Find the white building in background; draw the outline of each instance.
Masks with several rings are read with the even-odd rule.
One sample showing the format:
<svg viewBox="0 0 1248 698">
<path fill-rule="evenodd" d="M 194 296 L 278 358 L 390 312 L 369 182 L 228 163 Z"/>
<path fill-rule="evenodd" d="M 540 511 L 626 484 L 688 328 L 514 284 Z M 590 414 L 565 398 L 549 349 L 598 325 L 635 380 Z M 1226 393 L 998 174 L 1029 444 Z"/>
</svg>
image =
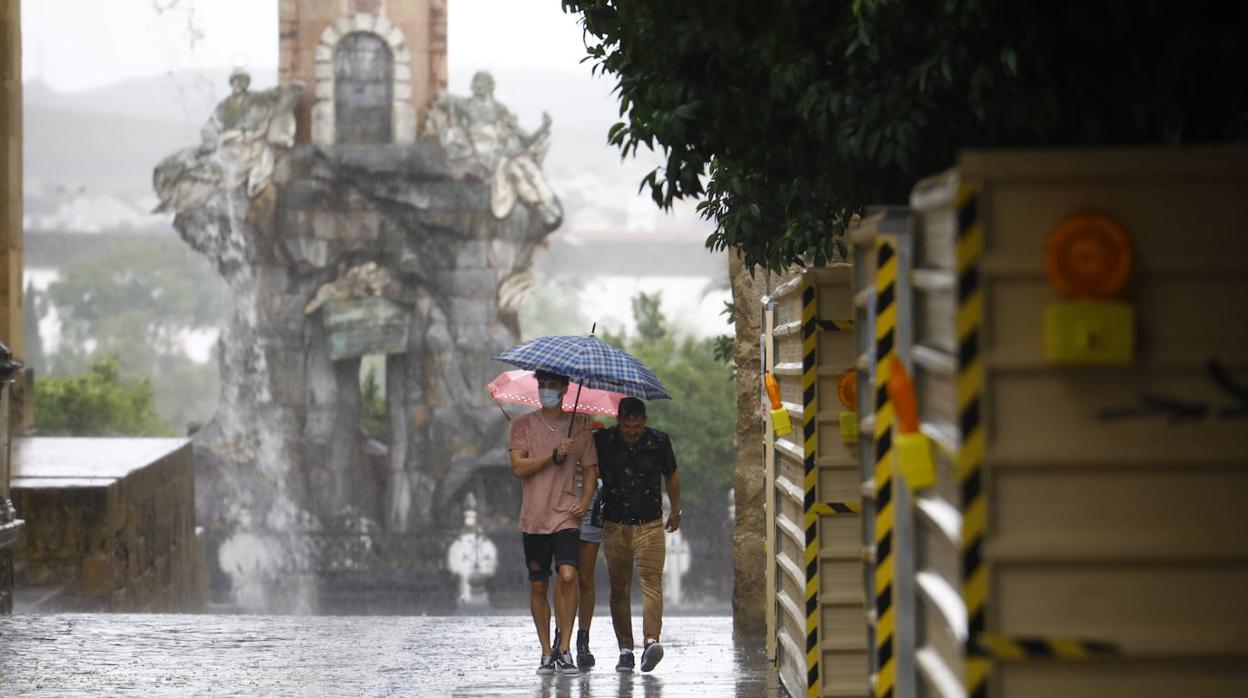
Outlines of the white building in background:
<svg viewBox="0 0 1248 698">
<path fill-rule="evenodd" d="M 88 234 L 107 232 L 123 232 L 165 234 L 171 232 L 172 214 L 157 214 L 152 212 L 157 204 L 155 194 L 136 194 L 90 187 L 82 184 L 67 184 L 33 180 L 27 183 L 23 204 L 23 227 L 26 235 L 36 235 L 43 232 L 64 232 Z"/>
</svg>

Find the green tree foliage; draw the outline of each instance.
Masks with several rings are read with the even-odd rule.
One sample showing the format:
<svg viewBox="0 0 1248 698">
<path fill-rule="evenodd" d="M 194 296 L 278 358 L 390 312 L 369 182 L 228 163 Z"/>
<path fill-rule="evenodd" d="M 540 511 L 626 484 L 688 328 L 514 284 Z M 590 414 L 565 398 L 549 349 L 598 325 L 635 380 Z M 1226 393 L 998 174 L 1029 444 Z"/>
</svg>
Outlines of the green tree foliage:
<svg viewBox="0 0 1248 698">
<path fill-rule="evenodd" d="M 37 433 L 42 436 L 168 436 L 176 432 L 156 416 L 151 383 L 147 378 L 124 379 L 116 357 L 105 357 L 93 361 L 85 372 L 79 375 L 42 378 L 37 382 L 35 411 Z"/>
<path fill-rule="evenodd" d="M 40 319 L 46 315 L 48 302 L 45 296 L 32 284 L 28 284 L 24 294 L 23 334 L 25 347 L 25 354 L 20 357 L 28 367 L 33 367 L 38 373 L 43 371 L 47 361 L 43 343 L 39 328 Z"/>
<path fill-rule="evenodd" d="M 47 354 L 37 368 L 50 377 L 80 374 L 103 356 L 115 356 L 122 376 L 150 378 L 158 413 L 168 422 L 180 426 L 210 417 L 219 396 L 219 375 L 216 360 L 196 364 L 183 349 L 190 332 L 223 326 L 229 307 L 229 289 L 204 260 L 175 238 L 154 238 L 148 241 L 119 244 L 100 257 L 67 265 L 42 296 L 47 303 L 32 309 L 35 323 L 50 309 L 55 310 L 61 324 L 57 351 Z M 46 379 L 36 380 L 36 391 Z"/>
<path fill-rule="evenodd" d="M 118 245 L 100 259 L 84 260 L 65 267 L 58 280 L 48 287 L 47 294 L 61 319 L 61 342 L 69 352 L 79 351 L 117 354 L 126 368 L 142 367 L 155 355 L 177 353 L 187 331 L 221 325 L 228 302 L 228 290 L 209 265 L 179 240 L 171 238 L 155 238 L 149 241 Z"/>
<path fill-rule="evenodd" d="M 519 321 L 522 338 L 526 340 L 542 336 L 555 335 L 572 335 L 588 333 L 592 324 L 581 310 L 579 300 L 584 288 L 578 278 L 570 275 L 559 275 L 542 284 L 524 300 L 519 310 Z"/>
<path fill-rule="evenodd" d="M 363 378 L 361 382 L 361 400 L 362 404 L 361 429 L 371 438 L 383 443 L 389 443 L 389 423 L 386 408 L 386 399 L 383 388 L 377 377 L 377 371 L 374 367 L 370 366 L 365 369 Z"/>
<path fill-rule="evenodd" d="M 749 264 L 778 269 L 801 261 L 821 264 L 845 254 L 840 236 L 851 214 L 870 204 L 904 203 L 916 179 L 952 166 L 957 150 L 976 147 L 1199 142 L 1248 139 L 1248 42 L 1243 41 L 1248 5 L 1233 3 L 1196 8 L 1161 0 L 1115 0 L 1089 3 L 865 0 L 562 0 L 565 11 L 582 14 L 589 62 L 616 79 L 622 119 L 607 136 L 626 156 L 642 145 L 662 151 L 668 160 L 641 183 L 659 205 L 668 208 L 675 199 L 704 197 L 698 209 L 718 225 L 706 243 L 713 249 L 737 248 Z"/>
</svg>

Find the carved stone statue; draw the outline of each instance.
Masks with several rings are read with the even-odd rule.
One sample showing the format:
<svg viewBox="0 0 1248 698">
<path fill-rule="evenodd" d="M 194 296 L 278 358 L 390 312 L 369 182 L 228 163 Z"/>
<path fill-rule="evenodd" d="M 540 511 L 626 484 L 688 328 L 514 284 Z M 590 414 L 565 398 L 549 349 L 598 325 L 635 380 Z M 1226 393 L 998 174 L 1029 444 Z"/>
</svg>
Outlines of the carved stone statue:
<svg viewBox="0 0 1248 698">
<path fill-rule="evenodd" d="M 202 144 L 198 147 L 184 149 L 164 159 L 155 170 L 153 180 L 160 202 L 157 211 L 183 211 L 200 204 L 216 190 L 242 188 L 250 199 L 256 196 L 270 183 L 275 161 L 275 149 L 292 147 L 295 135 L 294 106 L 304 87 L 299 83 L 258 92 L 249 92 L 250 75 L 237 69 L 230 77 L 231 95 L 218 104 L 201 131 Z"/>
<path fill-rule="evenodd" d="M 442 92 L 429 113 L 426 131 L 435 135 L 446 151 L 448 163 L 462 170 L 479 168 L 490 183 L 491 211 L 499 219 L 508 216 L 518 199 L 538 212 L 545 224 L 555 228 L 562 219 L 562 208 L 546 181 L 540 166 L 549 147 L 550 117 L 544 113 L 542 125 L 532 133 L 524 133 L 513 113 L 494 99 L 494 80 L 490 74 L 482 71 L 475 74 L 472 80 L 472 96 L 465 98 Z"/>
<path fill-rule="evenodd" d="M 315 296 L 304 307 L 305 316 L 315 312 L 328 301 L 354 299 L 369 297 L 398 298 L 402 289 L 401 285 L 389 270 L 379 266 L 374 262 L 367 262 L 348 269 L 343 265 L 339 265 L 339 278 L 334 281 L 323 284 L 318 288 Z"/>
</svg>

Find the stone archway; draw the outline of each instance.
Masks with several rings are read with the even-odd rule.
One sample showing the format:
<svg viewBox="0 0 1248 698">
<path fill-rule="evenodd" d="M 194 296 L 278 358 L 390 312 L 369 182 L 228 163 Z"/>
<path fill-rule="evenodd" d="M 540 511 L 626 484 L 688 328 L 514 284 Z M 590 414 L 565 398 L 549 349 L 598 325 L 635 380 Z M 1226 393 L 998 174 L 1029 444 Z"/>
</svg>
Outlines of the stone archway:
<svg viewBox="0 0 1248 698">
<path fill-rule="evenodd" d="M 325 28 L 318 43 L 315 55 L 315 102 L 312 109 L 312 143 L 325 146 L 337 143 L 338 131 L 337 125 L 335 59 L 340 43 L 348 36 L 364 34 L 376 36 L 388 47 L 392 62 L 392 77 L 390 123 L 391 133 L 388 142 L 396 144 L 412 144 L 416 138 L 416 111 L 411 102 L 411 54 L 401 30 L 384 17 L 359 12 L 351 18 L 342 18 Z"/>
</svg>

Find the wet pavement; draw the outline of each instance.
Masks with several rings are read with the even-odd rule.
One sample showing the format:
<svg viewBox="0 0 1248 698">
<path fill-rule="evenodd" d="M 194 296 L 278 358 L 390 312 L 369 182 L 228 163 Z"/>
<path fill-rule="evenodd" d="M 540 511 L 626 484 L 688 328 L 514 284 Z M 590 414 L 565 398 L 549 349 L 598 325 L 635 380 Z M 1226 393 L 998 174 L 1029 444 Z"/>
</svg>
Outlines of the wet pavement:
<svg viewBox="0 0 1248 698">
<path fill-rule="evenodd" d="M 91 615 L 22 615 L 0 618 L 0 695 L 10 698 L 35 696 L 429 696 L 569 698 L 642 698 L 697 696 L 780 696 L 776 680 L 758 640 L 738 647 L 733 641 L 731 616 L 666 617 L 664 629 L 666 656 L 653 673 L 618 674 L 613 669 L 616 656 L 609 618 L 595 617 L 590 644 L 601 665 L 577 676 L 540 677 L 534 674 L 540 652 L 529 616 L 386 617 L 170 615 Z"/>
</svg>

